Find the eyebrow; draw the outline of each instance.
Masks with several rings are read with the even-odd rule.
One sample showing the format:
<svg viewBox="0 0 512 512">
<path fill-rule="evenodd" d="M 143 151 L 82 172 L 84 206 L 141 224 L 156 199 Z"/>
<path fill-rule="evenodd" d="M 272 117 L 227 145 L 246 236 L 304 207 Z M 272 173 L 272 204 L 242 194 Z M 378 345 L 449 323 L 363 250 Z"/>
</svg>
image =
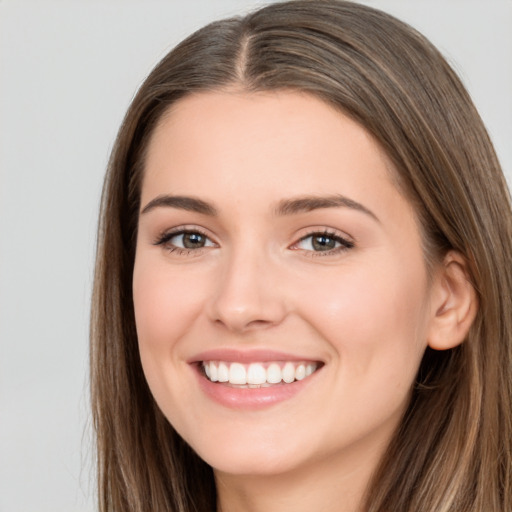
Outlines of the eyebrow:
<svg viewBox="0 0 512 512">
<path fill-rule="evenodd" d="M 194 212 L 212 216 L 216 216 L 218 212 L 212 205 L 200 199 L 187 196 L 179 196 L 161 195 L 152 200 L 142 209 L 141 214 L 144 214 L 158 207 L 170 207 Z"/>
<path fill-rule="evenodd" d="M 295 199 L 283 200 L 278 203 L 276 210 L 276 214 L 281 216 L 290 215 L 307 212 L 318 209 L 345 207 L 364 213 L 368 215 L 378 222 L 380 222 L 377 216 L 370 210 L 360 203 L 353 200 L 345 196 L 336 194 L 327 196 L 308 196 L 300 197 Z"/>
<path fill-rule="evenodd" d="M 279 201 L 274 211 L 277 216 L 285 216 L 308 212 L 319 209 L 346 207 L 366 214 L 378 222 L 380 222 L 377 216 L 370 210 L 360 203 L 353 200 L 342 195 L 330 195 L 328 196 L 305 196 L 292 199 L 287 199 Z M 141 214 L 147 213 L 159 207 L 168 207 L 190 211 L 210 216 L 217 216 L 219 211 L 211 204 L 203 200 L 189 196 L 182 196 L 160 195 L 152 200 L 142 209 Z"/>
</svg>

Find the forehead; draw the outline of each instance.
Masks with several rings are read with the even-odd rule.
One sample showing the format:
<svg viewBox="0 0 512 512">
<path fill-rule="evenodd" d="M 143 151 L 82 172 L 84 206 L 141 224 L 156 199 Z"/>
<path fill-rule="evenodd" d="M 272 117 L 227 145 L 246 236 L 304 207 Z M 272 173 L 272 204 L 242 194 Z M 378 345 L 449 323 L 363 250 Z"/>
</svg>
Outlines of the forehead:
<svg viewBox="0 0 512 512">
<path fill-rule="evenodd" d="M 395 172 L 385 153 L 364 128 L 326 103 L 309 94 L 285 91 L 252 93 L 232 92 L 208 92 L 190 95 L 176 102 L 161 119 L 151 138 L 146 157 L 144 189 L 156 178 L 171 180 L 175 187 L 195 184 L 198 188 L 199 173 L 202 180 L 223 180 L 232 185 L 241 180 L 252 181 L 254 187 L 268 178 L 276 185 L 287 185 L 291 194 L 294 182 L 325 192 L 343 178 L 346 188 L 350 185 L 349 174 L 363 182 L 388 181 Z"/>
</svg>

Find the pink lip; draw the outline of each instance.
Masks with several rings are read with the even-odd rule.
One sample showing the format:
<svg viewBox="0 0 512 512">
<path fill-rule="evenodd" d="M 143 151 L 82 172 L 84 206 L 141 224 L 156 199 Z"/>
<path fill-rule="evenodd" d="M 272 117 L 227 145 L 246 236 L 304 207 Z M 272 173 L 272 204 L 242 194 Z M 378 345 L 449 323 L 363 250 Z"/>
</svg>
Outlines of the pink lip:
<svg viewBox="0 0 512 512">
<path fill-rule="evenodd" d="M 215 361 L 238 362 L 248 364 L 252 362 L 287 361 L 310 361 L 315 362 L 316 360 L 300 355 L 294 355 L 287 353 L 269 350 L 250 350 L 220 349 L 214 349 L 202 352 L 194 356 L 187 361 L 189 364 L 193 363 L 197 363 L 205 361 Z"/>
<path fill-rule="evenodd" d="M 264 408 L 287 400 L 297 395 L 315 379 L 316 372 L 304 380 L 298 381 L 288 384 L 280 384 L 269 387 L 261 388 L 240 388 L 232 387 L 223 383 L 213 383 L 204 376 L 197 365 L 195 365 L 199 384 L 203 392 L 210 398 L 221 405 L 232 409 L 255 410 Z"/>
</svg>

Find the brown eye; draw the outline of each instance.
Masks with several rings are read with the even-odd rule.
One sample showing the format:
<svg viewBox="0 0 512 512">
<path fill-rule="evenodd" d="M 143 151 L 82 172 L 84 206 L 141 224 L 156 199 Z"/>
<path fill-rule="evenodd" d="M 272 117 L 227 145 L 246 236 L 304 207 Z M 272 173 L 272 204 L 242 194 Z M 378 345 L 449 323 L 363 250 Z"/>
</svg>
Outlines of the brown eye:
<svg viewBox="0 0 512 512">
<path fill-rule="evenodd" d="M 311 243 L 314 250 L 317 251 L 324 251 L 331 250 L 336 248 L 337 241 L 332 237 L 324 235 L 315 235 L 311 237 L 312 239 Z"/>
<path fill-rule="evenodd" d="M 182 246 L 185 248 L 190 249 L 203 248 L 206 244 L 207 238 L 203 235 L 199 233 L 195 232 L 191 232 L 187 233 L 184 233 L 175 238 L 181 237 L 182 241 Z"/>
</svg>

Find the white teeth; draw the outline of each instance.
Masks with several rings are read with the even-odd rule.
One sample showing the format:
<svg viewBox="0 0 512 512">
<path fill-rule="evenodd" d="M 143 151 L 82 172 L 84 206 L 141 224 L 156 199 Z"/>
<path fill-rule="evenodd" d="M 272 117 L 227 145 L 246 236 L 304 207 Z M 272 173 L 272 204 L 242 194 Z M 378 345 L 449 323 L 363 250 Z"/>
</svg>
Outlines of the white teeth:
<svg viewBox="0 0 512 512">
<path fill-rule="evenodd" d="M 236 384 L 240 385 L 247 384 L 246 373 L 245 367 L 239 363 L 231 363 L 229 370 L 229 382 L 232 384 Z"/>
<path fill-rule="evenodd" d="M 295 379 L 295 368 L 292 362 L 287 362 L 284 367 L 282 371 L 282 380 L 286 383 L 290 383 L 294 381 Z"/>
<path fill-rule="evenodd" d="M 228 382 L 229 380 L 229 369 L 226 363 L 220 362 L 218 366 L 218 381 L 221 382 Z"/>
<path fill-rule="evenodd" d="M 297 380 L 301 380 L 305 378 L 306 374 L 306 368 L 304 364 L 300 364 L 296 369 L 295 373 L 295 377 Z"/>
<path fill-rule="evenodd" d="M 213 364 L 208 364 L 204 366 L 206 366 L 208 367 L 210 372 L 210 376 L 209 377 L 212 382 L 217 382 L 218 380 L 218 370 L 217 365 Z"/>
<path fill-rule="evenodd" d="M 273 384 L 281 382 L 282 378 L 282 374 L 280 366 L 276 363 L 271 363 L 267 369 L 267 382 Z"/>
<path fill-rule="evenodd" d="M 282 382 L 289 383 L 302 380 L 312 374 L 317 368 L 316 363 L 300 363 L 290 362 L 282 363 L 274 362 L 269 364 L 259 363 L 251 363 L 247 365 L 237 362 L 210 361 L 202 363 L 206 377 L 213 382 L 229 383 L 235 385 L 245 386 L 251 388 L 265 387 L 274 384 L 278 384 Z"/>
<path fill-rule="evenodd" d="M 267 374 L 265 369 L 262 364 L 253 363 L 249 365 L 247 373 L 247 383 L 251 385 L 257 385 L 264 384 L 267 380 Z"/>
</svg>

